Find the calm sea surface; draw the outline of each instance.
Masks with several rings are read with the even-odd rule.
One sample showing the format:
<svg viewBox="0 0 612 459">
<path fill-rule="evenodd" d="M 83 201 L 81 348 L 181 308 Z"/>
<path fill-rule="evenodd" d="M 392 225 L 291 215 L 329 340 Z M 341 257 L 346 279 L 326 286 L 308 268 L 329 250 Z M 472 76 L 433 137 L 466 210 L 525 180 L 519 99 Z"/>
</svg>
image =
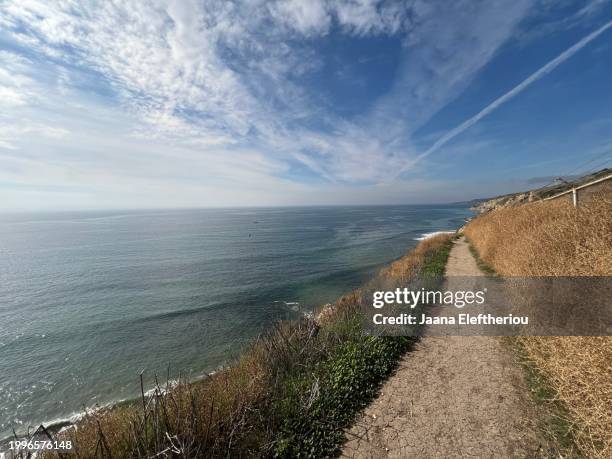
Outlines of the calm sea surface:
<svg viewBox="0 0 612 459">
<path fill-rule="evenodd" d="M 139 372 L 145 369 L 145 380 L 150 385 L 156 372 L 164 381 L 169 367 L 174 378 L 179 372 L 192 378 L 219 367 L 277 319 L 296 317 L 360 285 L 379 267 L 406 252 L 424 232 L 459 228 L 470 211 L 456 206 L 401 206 L 393 207 L 352 207 L 72 213 L 18 215 L 0 215 L 0 438 L 8 437 L 13 427 L 20 432 L 37 423 L 69 418 L 84 408 L 134 397 L 139 393 Z"/>
</svg>

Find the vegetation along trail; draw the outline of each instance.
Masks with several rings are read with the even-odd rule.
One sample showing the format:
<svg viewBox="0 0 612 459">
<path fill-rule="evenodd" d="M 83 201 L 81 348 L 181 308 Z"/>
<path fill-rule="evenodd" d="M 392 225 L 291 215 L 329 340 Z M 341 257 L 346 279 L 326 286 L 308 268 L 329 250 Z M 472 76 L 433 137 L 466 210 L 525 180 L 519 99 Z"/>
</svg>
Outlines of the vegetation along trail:
<svg viewBox="0 0 612 459">
<path fill-rule="evenodd" d="M 342 452 L 343 457 L 534 457 L 545 455 L 547 446 L 543 444 L 537 429 L 538 412 L 525 386 L 522 369 L 513 361 L 512 353 L 498 337 L 475 336 L 451 336 L 443 337 L 425 336 L 415 347 L 414 351 L 406 354 L 400 362 L 397 372 L 383 384 L 380 395 L 363 413 L 347 433 L 348 440 Z M 467 242 L 462 238 L 454 243 L 446 268 L 446 275 L 452 284 L 452 276 L 478 276 L 483 275 L 469 249 Z"/>
</svg>

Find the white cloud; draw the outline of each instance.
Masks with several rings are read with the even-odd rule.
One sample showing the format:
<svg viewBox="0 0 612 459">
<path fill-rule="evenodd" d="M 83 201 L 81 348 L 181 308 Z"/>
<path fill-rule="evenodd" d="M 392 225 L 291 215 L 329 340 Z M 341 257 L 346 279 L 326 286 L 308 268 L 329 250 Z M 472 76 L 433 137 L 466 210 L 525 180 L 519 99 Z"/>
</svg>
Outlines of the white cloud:
<svg viewBox="0 0 612 459">
<path fill-rule="evenodd" d="M 43 182 L 87 187 L 112 194 L 134 179 L 145 190 L 147 173 L 152 187 L 160 191 L 165 180 L 180 193 L 196 192 L 198 180 L 221 187 L 231 182 L 237 196 L 263 185 L 262 197 L 274 195 L 274 190 L 302 189 L 282 177 L 296 160 L 330 183 L 378 183 L 392 171 L 406 168 L 418 154 L 411 144 L 411 135 L 445 105 L 459 95 L 508 38 L 528 12 L 528 0 L 502 0 L 475 4 L 471 1 L 445 2 L 366 0 L 301 0 L 232 2 L 225 0 L 83 1 L 6 0 L 0 13 L 0 22 L 17 47 L 28 49 L 28 60 L 17 51 L 0 53 L 0 94 L 10 111 L 0 116 L 0 148 L 24 151 L 28 158 L 7 180 L 38 184 L 45 164 L 52 164 Z M 324 65 L 308 40 L 327 36 L 336 25 L 339 33 L 354 35 L 394 34 L 403 40 L 403 59 L 393 89 L 358 119 L 345 119 L 328 109 L 301 79 Z M 10 160 L 0 156 L 2 166 Z"/>
<path fill-rule="evenodd" d="M 587 45 L 612 27 L 612 21 L 609 21 L 580 40 L 543 66 L 520 83 L 485 107 L 475 115 L 466 120 L 456 127 L 450 130 L 441 137 L 429 148 L 415 158 L 413 164 L 427 157 L 441 148 L 453 139 L 486 117 L 513 98 L 522 92 L 535 82 L 548 74 L 560 65 L 569 59 Z"/>
<path fill-rule="evenodd" d="M 525 16 L 532 2 L 528 0 L 504 0 L 480 3 L 459 0 L 454 2 L 436 3 L 420 1 L 415 2 L 412 24 L 406 35 L 406 56 L 401 69 L 401 76 L 396 79 L 395 87 L 378 104 L 376 109 L 379 125 L 388 125 L 389 121 L 400 119 L 413 131 L 419 128 L 444 106 L 461 94 L 477 74 L 492 58 L 496 52 L 511 36 Z"/>
<path fill-rule="evenodd" d="M 332 2 L 338 22 L 344 27 L 359 34 L 376 33 L 397 33 L 405 24 L 410 10 L 408 2 L 398 1 L 358 0 L 340 0 L 342 1 Z"/>
<path fill-rule="evenodd" d="M 331 16 L 328 10 L 326 2 L 321 0 L 287 0 L 289 1 L 276 2 L 270 5 L 270 10 L 273 16 L 280 22 L 306 35 L 312 33 L 319 34 L 328 32 L 331 22 Z"/>
<path fill-rule="evenodd" d="M 21 92 L 13 88 L 8 87 L 0 86 L 0 99 L 5 107 L 11 107 L 25 105 L 26 103 L 26 96 Z"/>
</svg>

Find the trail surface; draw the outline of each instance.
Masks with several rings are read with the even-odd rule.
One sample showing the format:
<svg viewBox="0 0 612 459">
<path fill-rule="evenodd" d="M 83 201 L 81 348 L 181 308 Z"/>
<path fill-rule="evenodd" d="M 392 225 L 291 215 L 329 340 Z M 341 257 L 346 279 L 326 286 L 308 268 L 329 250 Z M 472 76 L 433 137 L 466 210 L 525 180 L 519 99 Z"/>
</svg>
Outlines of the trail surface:
<svg viewBox="0 0 612 459">
<path fill-rule="evenodd" d="M 368 458 L 389 457 L 413 458 L 498 457 L 538 457 L 544 454 L 545 448 L 536 427 L 537 411 L 524 384 L 522 370 L 513 360 L 511 353 L 499 338 L 480 336 L 450 336 L 442 337 L 426 336 L 419 341 L 414 350 L 403 357 L 396 372 L 384 385 L 378 398 L 370 405 L 347 433 L 348 440 L 342 452 L 342 457 Z M 446 275 L 450 284 L 453 276 L 483 276 L 470 252 L 467 242 L 460 238 L 453 246 L 446 268 Z"/>
</svg>

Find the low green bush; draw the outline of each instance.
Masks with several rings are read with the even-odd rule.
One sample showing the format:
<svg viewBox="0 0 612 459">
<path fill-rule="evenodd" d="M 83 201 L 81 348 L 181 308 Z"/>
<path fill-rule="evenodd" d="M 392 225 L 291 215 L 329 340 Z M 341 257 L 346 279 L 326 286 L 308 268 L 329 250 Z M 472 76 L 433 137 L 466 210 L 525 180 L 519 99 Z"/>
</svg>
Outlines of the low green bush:
<svg viewBox="0 0 612 459">
<path fill-rule="evenodd" d="M 385 378 L 394 370 L 403 354 L 410 349 L 416 338 L 404 336 L 368 336 L 363 333 L 357 314 L 345 316 L 341 321 L 331 322 L 322 333 L 334 334 L 341 331 L 343 338 L 324 360 L 318 362 L 311 368 L 298 368 L 287 374 L 283 382 L 283 394 L 273 406 L 272 411 L 280 421 L 276 429 L 276 438 L 273 455 L 280 458 L 327 457 L 337 454 L 345 439 L 344 431 L 351 423 L 358 412 L 364 408 L 376 397 Z M 420 270 L 423 277 L 441 279 L 452 245 L 450 237 L 447 242 L 427 255 Z"/>
<path fill-rule="evenodd" d="M 377 394 L 381 383 L 395 367 L 402 354 L 408 350 L 415 339 L 411 337 L 377 337 L 356 335 L 353 339 L 342 344 L 329 359 L 318 364 L 313 370 L 288 379 L 286 395 L 277 406 L 275 410 L 283 420 L 274 452 L 276 457 L 327 457 L 335 453 L 344 440 L 344 430 L 354 418 L 356 413 L 365 407 Z"/>
</svg>

